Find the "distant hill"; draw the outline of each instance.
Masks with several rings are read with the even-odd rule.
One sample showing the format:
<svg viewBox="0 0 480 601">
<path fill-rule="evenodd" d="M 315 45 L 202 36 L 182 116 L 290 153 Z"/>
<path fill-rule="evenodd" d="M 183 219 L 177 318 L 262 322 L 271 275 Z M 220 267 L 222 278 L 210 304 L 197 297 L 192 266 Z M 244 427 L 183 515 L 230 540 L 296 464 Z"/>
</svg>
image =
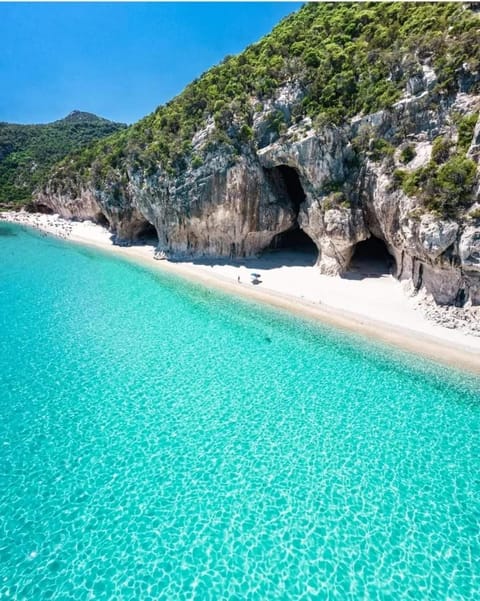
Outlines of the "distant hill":
<svg viewBox="0 0 480 601">
<path fill-rule="evenodd" d="M 93 141 L 104 137 L 126 127 L 126 125 L 113 122 L 90 113 L 78 111 L 73 111 L 63 119 L 47 124 L 22 125 L 0 122 L 0 205 L 17 205 L 30 201 L 33 190 L 46 174 L 51 166 L 73 151 L 79 150 Z"/>
</svg>

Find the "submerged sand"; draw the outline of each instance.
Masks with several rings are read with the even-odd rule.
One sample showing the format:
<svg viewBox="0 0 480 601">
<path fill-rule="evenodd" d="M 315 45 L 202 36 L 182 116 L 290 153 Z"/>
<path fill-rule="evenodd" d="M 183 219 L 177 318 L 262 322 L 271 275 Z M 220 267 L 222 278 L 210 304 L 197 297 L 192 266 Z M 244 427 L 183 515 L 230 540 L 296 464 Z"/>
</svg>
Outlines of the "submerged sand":
<svg viewBox="0 0 480 601">
<path fill-rule="evenodd" d="M 443 363 L 480 374 L 480 338 L 457 329 L 446 328 L 427 319 L 418 308 L 415 299 L 407 296 L 401 284 L 393 276 L 379 273 L 373 265 L 371 270 L 352 274 L 346 278 L 323 276 L 313 265 L 308 265 L 309 257 L 298 253 L 273 252 L 260 258 L 254 258 L 236 262 L 224 260 L 202 260 L 180 262 L 154 259 L 155 245 L 147 244 L 124 247 L 114 245 L 110 232 L 101 226 L 88 221 L 74 222 L 63 220 L 57 216 L 19 212 L 0 213 L 0 219 L 24 224 L 72 241 L 97 247 L 157 269 L 176 274 L 205 285 L 283 309 L 379 340 L 428 357 Z M 252 284 L 252 273 L 260 273 L 260 283 Z"/>
</svg>

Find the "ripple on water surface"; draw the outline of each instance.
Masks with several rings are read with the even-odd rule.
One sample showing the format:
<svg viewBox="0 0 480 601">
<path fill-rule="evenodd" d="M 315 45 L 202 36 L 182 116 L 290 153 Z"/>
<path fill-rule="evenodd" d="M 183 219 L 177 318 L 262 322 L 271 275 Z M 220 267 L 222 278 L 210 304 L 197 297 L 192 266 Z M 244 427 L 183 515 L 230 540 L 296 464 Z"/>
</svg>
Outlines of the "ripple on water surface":
<svg viewBox="0 0 480 601">
<path fill-rule="evenodd" d="M 480 413 L 477 380 L 361 340 L 217 294 L 141 268 L 8 226 L 16 234 L 0 237 L 0 374 L 0 598 L 29 599 L 388 599 L 480 599 Z"/>
</svg>

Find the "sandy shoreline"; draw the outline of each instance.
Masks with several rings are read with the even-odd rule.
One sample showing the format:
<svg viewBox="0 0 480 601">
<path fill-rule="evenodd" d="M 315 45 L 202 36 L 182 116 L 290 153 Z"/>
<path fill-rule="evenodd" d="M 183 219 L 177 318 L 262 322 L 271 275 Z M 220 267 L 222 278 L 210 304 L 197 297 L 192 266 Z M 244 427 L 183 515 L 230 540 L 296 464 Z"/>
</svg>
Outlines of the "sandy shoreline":
<svg viewBox="0 0 480 601">
<path fill-rule="evenodd" d="M 163 271 L 178 275 L 206 286 L 282 309 L 312 319 L 420 354 L 444 364 L 480 374 L 480 337 L 470 335 L 459 330 L 444 327 L 426 319 L 415 306 L 415 302 L 405 294 L 400 283 L 391 276 L 373 273 L 347 279 L 323 276 L 312 266 L 308 266 L 308 257 L 277 252 L 258 259 L 250 259 L 239 262 L 213 261 L 177 262 L 154 259 L 155 245 L 114 246 L 108 230 L 90 222 L 70 222 L 54 216 L 19 212 L 7 212 L 0 215 L 1 220 L 22 224 L 59 237 L 112 252 L 117 255 Z M 260 273 L 261 285 L 251 285 L 251 272 Z"/>
</svg>

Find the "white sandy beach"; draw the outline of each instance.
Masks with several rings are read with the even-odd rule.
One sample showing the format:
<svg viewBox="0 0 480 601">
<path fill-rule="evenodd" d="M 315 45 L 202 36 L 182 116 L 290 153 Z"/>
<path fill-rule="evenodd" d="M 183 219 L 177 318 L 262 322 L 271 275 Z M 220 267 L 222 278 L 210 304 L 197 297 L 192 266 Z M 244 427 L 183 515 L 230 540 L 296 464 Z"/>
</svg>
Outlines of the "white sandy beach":
<svg viewBox="0 0 480 601">
<path fill-rule="evenodd" d="M 407 296 L 400 283 L 390 275 L 375 273 L 360 273 L 348 278 L 322 276 L 314 266 L 308 266 L 297 253 L 277 252 L 239 262 L 215 261 L 176 262 L 165 260 L 154 260 L 155 247 L 151 245 L 115 246 L 107 229 L 90 222 L 72 222 L 50 215 L 8 212 L 0 215 L 0 219 L 24 224 L 75 242 L 94 246 L 159 269 L 171 272 L 211 287 L 219 288 L 227 292 L 272 305 L 389 343 L 410 351 L 419 353 L 444 363 L 480 374 L 480 338 L 457 329 L 447 328 L 428 320 L 417 306 L 416 300 Z M 252 284 L 251 272 L 259 272 L 261 284 Z"/>
</svg>

